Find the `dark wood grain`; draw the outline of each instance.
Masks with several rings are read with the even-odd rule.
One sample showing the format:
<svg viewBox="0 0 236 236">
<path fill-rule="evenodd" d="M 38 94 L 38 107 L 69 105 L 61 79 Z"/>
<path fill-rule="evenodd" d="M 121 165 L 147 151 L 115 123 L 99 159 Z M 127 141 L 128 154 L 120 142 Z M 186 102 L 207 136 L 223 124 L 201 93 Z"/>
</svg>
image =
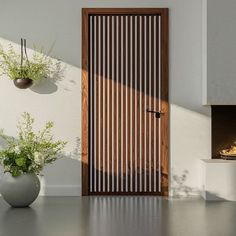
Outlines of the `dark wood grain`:
<svg viewBox="0 0 236 236">
<path fill-rule="evenodd" d="M 89 81 L 88 68 L 89 70 L 88 62 L 88 58 L 89 52 L 88 48 L 89 34 L 89 22 L 88 15 L 86 11 L 82 11 L 82 46 L 83 44 L 82 51 L 82 111 L 83 109 L 82 118 L 82 128 L 83 126 L 82 133 L 82 181 L 82 195 L 88 195 L 89 189 L 88 191 L 89 183 L 89 118 L 89 113 L 88 115 L 89 105 L 88 103 L 89 99 Z"/>
<path fill-rule="evenodd" d="M 168 64 L 168 47 L 169 37 L 168 24 L 169 26 L 168 19 L 168 9 L 163 9 L 163 12 L 161 16 L 161 70 L 162 68 L 161 75 L 161 79 L 162 83 L 161 90 L 162 95 L 161 97 L 162 111 L 164 114 L 161 119 L 162 120 L 161 131 L 161 155 L 162 153 L 161 160 L 161 170 L 162 170 L 161 174 L 162 178 L 161 185 L 161 193 L 164 197 L 168 195 L 168 184 L 169 168 L 168 159 L 169 161 L 168 155 L 169 133 L 169 114 L 168 91 L 168 71 L 169 73 Z"/>
<path fill-rule="evenodd" d="M 93 15 L 162 15 L 164 16 L 165 11 L 168 11 L 168 8 L 83 8 L 83 9 L 86 14 Z"/>
<path fill-rule="evenodd" d="M 91 61 L 90 66 L 91 68 L 90 83 L 92 94 L 90 94 L 91 101 L 90 101 L 92 113 L 94 112 L 94 95 L 93 97 L 94 91 L 94 76 L 95 72 L 94 65 L 95 65 L 94 60 L 95 62 L 94 53 L 94 49 L 95 51 L 94 44 L 94 16 L 92 16 L 91 19 L 92 22 L 91 23 L 92 32 L 91 39 L 91 57 L 89 61 Z M 91 143 L 91 147 L 94 147 L 95 142 L 94 141 L 94 119 L 94 115 L 92 114 L 90 114 L 90 121 L 91 135 L 90 139 Z M 90 158 L 93 159 L 92 163 L 89 164 L 92 165 L 91 178 L 91 187 L 93 188 L 95 183 L 94 182 L 94 148 L 90 148 L 91 152 L 90 154 Z"/>
</svg>

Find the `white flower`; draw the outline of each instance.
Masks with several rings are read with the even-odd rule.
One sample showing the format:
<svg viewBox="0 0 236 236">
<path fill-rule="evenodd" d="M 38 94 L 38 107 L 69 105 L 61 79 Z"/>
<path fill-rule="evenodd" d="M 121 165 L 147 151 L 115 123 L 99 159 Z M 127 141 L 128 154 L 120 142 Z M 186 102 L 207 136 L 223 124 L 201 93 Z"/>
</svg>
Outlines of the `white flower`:
<svg viewBox="0 0 236 236">
<path fill-rule="evenodd" d="M 36 152 L 34 154 L 34 160 L 37 165 L 42 166 L 44 165 L 44 155 L 42 153 Z"/>
<path fill-rule="evenodd" d="M 19 146 L 17 146 L 14 148 L 14 152 L 17 154 L 21 153 L 20 152 L 20 150 Z"/>
<path fill-rule="evenodd" d="M 7 166 L 4 167 L 4 170 L 7 172 L 11 170 L 11 167 L 7 165 Z"/>
</svg>

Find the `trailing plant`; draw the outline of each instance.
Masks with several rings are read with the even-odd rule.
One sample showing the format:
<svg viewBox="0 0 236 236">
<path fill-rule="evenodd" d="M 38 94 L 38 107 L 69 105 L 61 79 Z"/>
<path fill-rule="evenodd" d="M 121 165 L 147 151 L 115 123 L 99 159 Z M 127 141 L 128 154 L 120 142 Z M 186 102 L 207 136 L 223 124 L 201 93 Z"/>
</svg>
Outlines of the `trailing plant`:
<svg viewBox="0 0 236 236">
<path fill-rule="evenodd" d="M 60 158 L 60 154 L 67 142 L 58 140 L 59 141 L 55 141 L 52 134 L 53 122 L 47 122 L 42 130 L 36 132 L 33 128 L 34 120 L 29 113 L 25 112 L 22 115 L 22 120 L 18 124 L 18 138 L 10 137 L 4 134 L 2 129 L 0 133 L 0 138 L 4 140 L 6 147 L 0 150 L 0 162 L 3 167 L 5 172 L 10 172 L 13 176 L 17 176 L 23 173 L 34 173 L 39 174 L 42 170 L 44 166 L 55 161 Z"/>
<path fill-rule="evenodd" d="M 0 76 L 7 75 L 9 79 L 14 80 L 20 78 L 28 78 L 34 81 L 34 82 L 38 81 L 43 78 L 47 78 L 60 79 L 63 77 L 62 73 L 63 69 L 59 60 L 53 59 L 49 56 L 51 49 L 48 53 L 44 53 L 43 49 L 37 50 L 35 46 L 35 48 L 31 58 L 28 58 L 26 51 L 26 41 L 24 41 L 25 50 L 25 54 L 23 54 L 23 49 L 21 49 L 21 55 L 16 52 L 11 44 L 9 44 L 7 49 L 4 49 L 0 44 Z M 55 76 L 58 77 L 59 78 L 55 78 Z"/>
</svg>

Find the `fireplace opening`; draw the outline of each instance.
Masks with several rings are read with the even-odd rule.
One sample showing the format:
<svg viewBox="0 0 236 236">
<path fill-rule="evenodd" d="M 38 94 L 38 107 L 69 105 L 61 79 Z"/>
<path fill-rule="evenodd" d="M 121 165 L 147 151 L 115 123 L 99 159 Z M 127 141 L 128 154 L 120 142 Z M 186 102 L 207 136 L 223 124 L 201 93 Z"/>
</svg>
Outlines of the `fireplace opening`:
<svg viewBox="0 0 236 236">
<path fill-rule="evenodd" d="M 236 160 L 236 106 L 221 105 L 217 106 L 215 105 L 216 106 L 211 106 L 212 110 L 212 158 L 215 159 L 221 158 L 225 159 Z"/>
</svg>

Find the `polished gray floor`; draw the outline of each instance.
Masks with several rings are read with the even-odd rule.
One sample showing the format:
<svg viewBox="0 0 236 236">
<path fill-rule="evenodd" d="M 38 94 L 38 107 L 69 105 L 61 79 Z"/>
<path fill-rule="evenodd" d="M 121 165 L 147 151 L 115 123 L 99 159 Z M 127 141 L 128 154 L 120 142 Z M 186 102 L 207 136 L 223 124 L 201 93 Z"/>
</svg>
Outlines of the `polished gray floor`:
<svg viewBox="0 0 236 236">
<path fill-rule="evenodd" d="M 206 202 L 199 198 L 179 199 L 175 199 L 169 200 L 156 197 L 44 197 L 40 197 L 30 208 L 20 209 L 10 208 L 0 197 L 0 236 L 96 236 L 159 236 L 236 236 L 236 203 L 232 202 Z"/>
</svg>

